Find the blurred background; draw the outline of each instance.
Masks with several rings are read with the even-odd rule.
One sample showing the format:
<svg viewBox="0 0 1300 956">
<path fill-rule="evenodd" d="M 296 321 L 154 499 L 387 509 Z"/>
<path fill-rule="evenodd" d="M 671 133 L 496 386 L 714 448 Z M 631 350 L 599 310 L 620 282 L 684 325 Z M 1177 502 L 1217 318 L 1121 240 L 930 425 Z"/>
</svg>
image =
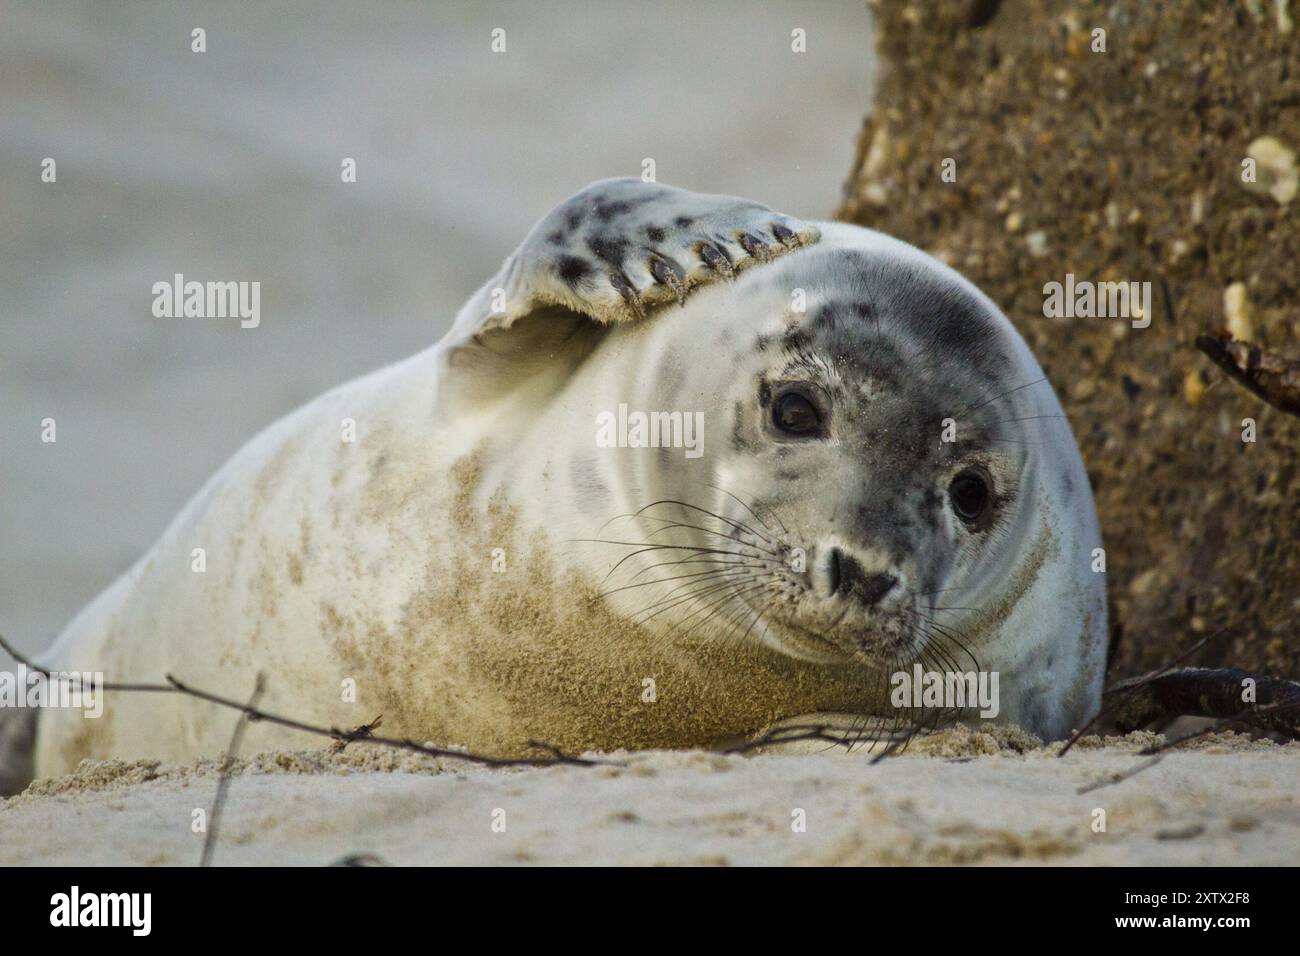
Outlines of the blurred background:
<svg viewBox="0 0 1300 956">
<path fill-rule="evenodd" d="M 0 631 L 27 651 L 45 647 L 74 613 L 136 560 L 207 477 L 263 426 L 341 381 L 423 349 L 443 334 L 460 303 L 493 272 L 542 213 L 594 178 L 640 174 L 643 158 L 654 158 L 660 182 L 742 195 L 804 218 L 828 218 L 839 199 L 871 92 L 870 23 L 865 4 L 848 0 L 557 3 L 549 2 L 80 2 L 0 0 Z M 242 330 L 237 319 L 154 318 L 152 285 L 178 272 L 188 279 L 261 282 L 261 326 Z M 340 182 L 343 157 L 357 160 L 357 183 Z M 207 53 L 191 53 L 191 30 L 205 29 Z M 58 423 L 55 444 L 39 439 L 45 417 Z M 45 157 L 57 161 L 57 182 L 40 181 Z M 506 53 L 491 53 L 491 33 L 505 30 Z M 806 31 L 806 53 L 790 50 L 794 29 Z"/>
</svg>

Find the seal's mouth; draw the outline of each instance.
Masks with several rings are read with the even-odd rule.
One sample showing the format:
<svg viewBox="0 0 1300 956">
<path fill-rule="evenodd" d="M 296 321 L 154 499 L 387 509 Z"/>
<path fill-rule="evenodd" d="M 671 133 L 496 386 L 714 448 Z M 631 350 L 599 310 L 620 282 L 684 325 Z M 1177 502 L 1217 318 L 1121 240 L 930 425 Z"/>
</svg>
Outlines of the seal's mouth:
<svg viewBox="0 0 1300 956">
<path fill-rule="evenodd" d="M 795 658 L 817 663 L 832 664 L 856 663 L 878 668 L 905 658 L 919 650 L 917 631 L 906 612 L 877 612 L 864 615 L 856 608 L 845 605 L 828 623 L 822 614 L 785 614 L 775 618 L 765 634 L 766 643 Z"/>
<path fill-rule="evenodd" d="M 907 573 L 884 560 L 882 556 L 832 544 L 816 548 L 809 556 L 808 575 L 770 615 L 773 621 L 765 642 L 794 657 L 828 663 L 857 663 L 875 667 L 885 666 L 916 653 L 923 644 L 922 616 L 912 606 L 906 585 Z"/>
<path fill-rule="evenodd" d="M 820 664 L 849 663 L 854 656 L 838 643 L 789 621 L 781 621 L 779 627 L 771 629 L 771 636 L 775 640 L 769 640 L 778 650 L 794 658 Z"/>
</svg>

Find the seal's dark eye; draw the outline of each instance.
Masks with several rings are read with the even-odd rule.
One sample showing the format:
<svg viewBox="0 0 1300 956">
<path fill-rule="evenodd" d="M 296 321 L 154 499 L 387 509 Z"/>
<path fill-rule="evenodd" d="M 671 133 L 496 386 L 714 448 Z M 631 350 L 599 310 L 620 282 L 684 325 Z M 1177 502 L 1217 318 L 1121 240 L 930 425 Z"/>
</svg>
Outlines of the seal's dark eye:
<svg viewBox="0 0 1300 956">
<path fill-rule="evenodd" d="M 990 496 L 988 484 L 979 473 L 972 471 L 963 471 L 954 478 L 949 487 L 949 496 L 954 512 L 964 522 L 969 524 L 978 520 L 987 508 Z"/>
<path fill-rule="evenodd" d="M 776 400 L 773 406 L 773 420 L 778 429 L 788 433 L 802 435 L 811 434 L 820 430 L 821 424 L 817 409 L 810 399 L 797 392 L 787 392 Z"/>
</svg>

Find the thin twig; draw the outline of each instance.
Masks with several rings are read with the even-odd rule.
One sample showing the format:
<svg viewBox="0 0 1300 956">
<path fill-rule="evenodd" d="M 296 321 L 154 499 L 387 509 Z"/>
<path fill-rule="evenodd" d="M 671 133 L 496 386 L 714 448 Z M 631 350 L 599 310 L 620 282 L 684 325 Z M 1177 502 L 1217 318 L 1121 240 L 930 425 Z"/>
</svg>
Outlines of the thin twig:
<svg viewBox="0 0 1300 956">
<path fill-rule="evenodd" d="M 724 749 L 720 752 L 729 755 L 742 755 L 772 745 L 803 741 L 819 741 L 837 745 L 844 745 L 844 740 L 840 737 L 828 733 L 829 727 L 818 723 L 817 725 L 790 725 L 769 730 L 757 737 Z"/>
<path fill-rule="evenodd" d="M 550 747 L 551 757 L 504 758 L 478 754 L 469 751 L 425 745 L 406 738 L 400 739 L 375 735 L 367 730 L 374 724 L 348 730 L 312 724 L 263 710 L 255 706 L 186 684 L 169 674 L 165 684 L 103 682 L 101 690 L 179 693 L 241 712 L 251 721 L 262 721 L 347 743 L 362 740 L 382 746 L 414 752 L 440 759 L 452 759 L 496 767 L 565 765 L 588 766 L 623 766 L 621 761 L 594 759 L 570 756 L 555 747 Z M 17 662 L 49 678 L 53 676 L 50 671 L 35 664 L 0 635 L 0 646 Z M 71 680 L 76 675 L 57 675 L 62 679 Z"/>
<path fill-rule="evenodd" d="M 1292 415 L 1300 416 L 1300 361 L 1267 352 L 1252 343 L 1236 339 L 1225 329 L 1214 335 L 1198 335 L 1195 345 L 1237 383 L 1269 404 Z"/>
<path fill-rule="evenodd" d="M 1077 789 L 1076 793 L 1080 795 L 1119 783 L 1157 764 L 1163 760 L 1163 755 L 1154 757 L 1145 763 L 1134 767 L 1122 773 L 1107 779 L 1099 780 Z"/>
<path fill-rule="evenodd" d="M 622 765 L 618 762 L 569 756 L 555 747 L 551 758 L 501 758 L 454 749 L 424 745 L 408 738 L 395 738 L 369 734 L 364 737 L 365 742 L 419 753 L 436 758 L 460 759 L 488 766 L 502 767 L 559 764 L 588 766 L 603 765 Z M 213 703 L 244 712 L 252 721 L 263 721 L 344 741 L 355 740 L 354 731 L 345 731 L 338 728 L 315 725 L 252 707 L 234 700 L 183 683 L 169 673 L 165 678 L 176 691 Z"/>
<path fill-rule="evenodd" d="M 1063 757 L 1078 741 L 1089 730 L 1104 716 L 1113 712 L 1141 687 L 1163 675 L 1228 630 L 1224 627 L 1214 632 L 1199 641 L 1166 665 L 1121 690 L 1121 698 L 1109 704 L 1103 703 L 1095 715 L 1073 734 L 1057 754 L 1058 758 Z"/>
<path fill-rule="evenodd" d="M 18 663 L 48 679 L 52 678 L 51 671 L 36 663 L 20 652 L 0 633 L 0 649 L 4 650 Z M 100 690 L 147 692 L 174 692 L 174 688 L 164 684 L 140 683 L 121 683 L 105 682 L 100 685 Z M 81 674 L 60 674 L 61 678 L 78 690 L 81 685 Z"/>
<path fill-rule="evenodd" d="M 382 716 L 350 730 L 315 725 L 258 708 L 253 702 L 245 703 L 187 684 L 168 673 L 165 684 L 123 683 L 103 683 L 102 690 L 178 693 L 241 712 L 248 721 L 263 721 L 308 733 L 332 738 L 337 749 L 358 741 L 406 750 L 441 759 L 456 759 L 496 767 L 567 765 L 582 766 L 626 766 L 624 761 L 570 756 L 555 745 L 535 740 L 528 740 L 528 746 L 549 753 L 547 757 L 500 758 L 457 749 L 435 747 L 418 743 L 408 738 L 393 738 L 376 735 L 372 732 L 381 722 Z M 833 733 L 828 725 L 786 725 L 769 731 L 753 739 L 721 751 L 725 754 L 745 754 L 770 745 L 809 741 L 818 741 L 852 749 L 853 743 Z M 51 672 L 35 664 L 0 635 L 0 647 L 18 662 L 49 677 Z M 884 752 L 873 757 L 873 763 L 893 754 L 911 738 L 910 733 L 905 739 L 892 739 Z M 74 680 L 77 675 L 60 675 L 63 679 Z"/>
<path fill-rule="evenodd" d="M 1230 716 L 1216 719 L 1210 726 L 1175 740 L 1152 746 L 1139 751 L 1139 755 L 1154 755 L 1168 750 L 1187 742 L 1202 738 L 1222 730 L 1225 726 L 1235 723 L 1246 722 L 1260 714 L 1270 714 L 1300 708 L 1300 702 L 1293 701 L 1285 702 L 1280 701 L 1264 705 L 1251 705 Z"/>
<path fill-rule="evenodd" d="M 1252 705 L 1228 717 L 1216 719 L 1212 725 L 1194 733 L 1169 741 L 1147 747 L 1137 752 L 1137 756 L 1148 756 L 1152 759 L 1111 778 L 1097 781 L 1079 789 L 1077 793 L 1081 794 L 1119 783 L 1132 777 L 1158 764 L 1168 752 L 1189 742 L 1206 737 L 1221 730 L 1227 725 L 1261 713 L 1277 712 L 1300 707 L 1300 703 L 1293 701 L 1259 705 Z"/>
<path fill-rule="evenodd" d="M 257 673 L 254 689 L 247 703 L 245 712 L 240 716 L 233 731 L 229 745 L 220 767 L 217 789 L 209 819 L 199 867 L 209 867 L 218 835 L 220 819 L 230 781 L 230 771 L 242 741 L 249 719 L 247 711 L 254 708 L 265 690 L 265 681 L 262 672 Z"/>
<path fill-rule="evenodd" d="M 370 722 L 356 727 L 346 733 L 346 739 L 336 739 L 332 746 L 332 752 L 338 753 L 343 751 L 349 743 L 373 739 L 373 731 L 382 724 L 383 714 L 377 716 Z"/>
<path fill-rule="evenodd" d="M 1300 740 L 1300 722 L 1294 705 L 1300 705 L 1300 683 L 1256 674 L 1237 668 L 1184 668 L 1143 682 L 1139 693 L 1130 696 L 1114 714 L 1112 721 L 1121 732 L 1137 729 L 1162 718 L 1188 715 L 1215 719 L 1244 720 L 1258 730 Z M 1244 700 L 1243 688 L 1249 684 L 1254 686 L 1254 702 Z M 1133 682 L 1123 680 L 1114 689 L 1119 690 Z"/>
</svg>

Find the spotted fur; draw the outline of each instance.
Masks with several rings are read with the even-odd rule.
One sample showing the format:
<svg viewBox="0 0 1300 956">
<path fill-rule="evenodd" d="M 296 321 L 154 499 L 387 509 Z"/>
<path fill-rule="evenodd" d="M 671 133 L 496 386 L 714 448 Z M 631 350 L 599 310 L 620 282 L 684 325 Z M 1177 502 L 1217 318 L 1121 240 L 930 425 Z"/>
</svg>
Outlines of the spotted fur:
<svg viewBox="0 0 1300 956">
<path fill-rule="evenodd" d="M 560 306 L 609 325 L 640 318 L 657 305 L 683 301 L 692 290 L 817 241 L 817 228 L 752 201 L 732 197 L 694 193 L 657 183 L 624 178 L 596 181 L 545 215 L 501 269 L 469 302 L 456 321 L 461 333 L 477 333 L 511 325 L 521 317 L 547 306 Z"/>
</svg>

